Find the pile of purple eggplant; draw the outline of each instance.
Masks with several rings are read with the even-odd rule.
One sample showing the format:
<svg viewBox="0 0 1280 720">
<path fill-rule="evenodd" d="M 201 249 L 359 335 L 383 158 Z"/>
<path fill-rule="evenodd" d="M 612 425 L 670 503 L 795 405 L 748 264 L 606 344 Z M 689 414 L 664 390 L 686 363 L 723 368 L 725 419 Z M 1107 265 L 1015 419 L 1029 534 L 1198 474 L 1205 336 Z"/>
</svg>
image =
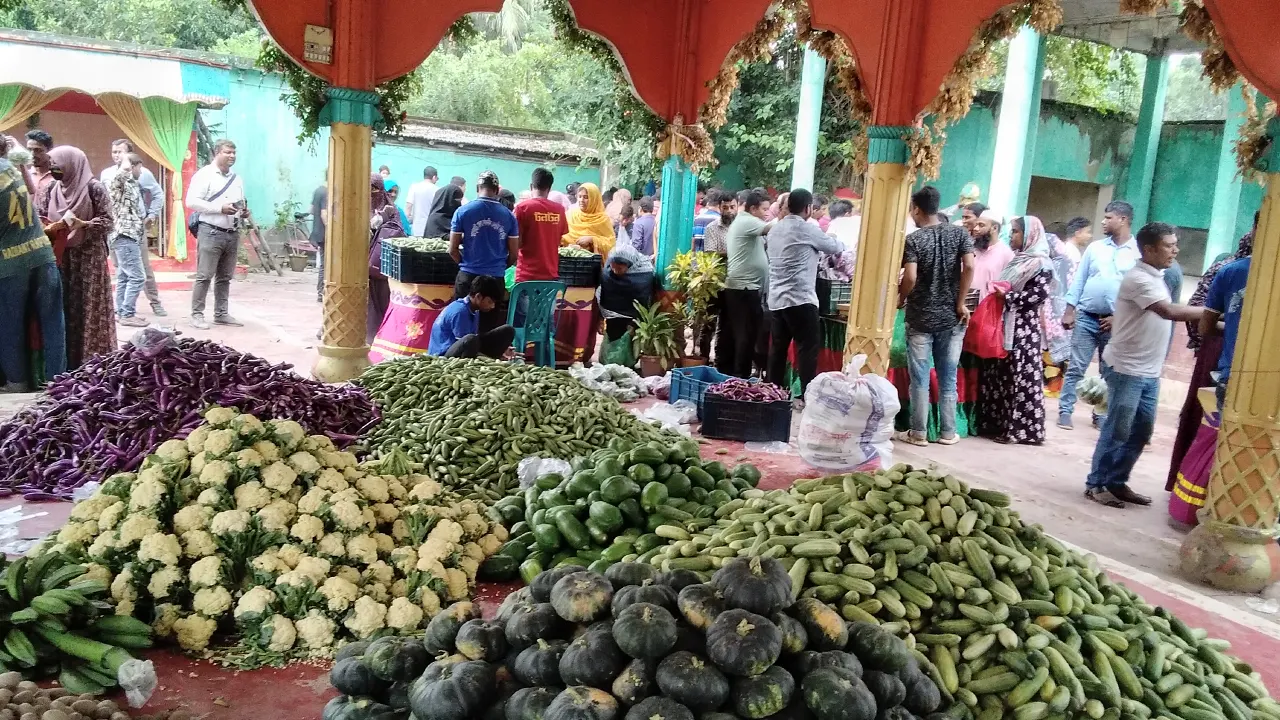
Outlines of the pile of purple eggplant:
<svg viewBox="0 0 1280 720">
<path fill-rule="evenodd" d="M 787 401 L 791 399 L 788 391 L 774 384 L 755 380 L 747 380 L 739 378 L 731 378 L 722 382 L 709 386 L 705 394 L 726 398 L 724 399 L 751 402 L 764 402 Z"/>
<path fill-rule="evenodd" d="M 185 339 L 159 350 L 130 347 L 94 357 L 77 370 L 56 377 L 47 388 L 47 396 L 0 425 L 0 497 L 21 493 L 28 501 L 69 499 L 74 489 L 90 481 L 102 481 L 114 473 L 135 470 L 161 441 L 184 437 L 201 423 L 201 414 L 212 405 L 231 406 L 262 419 L 290 419 L 299 422 L 307 432 L 328 435 L 337 445 L 347 446 L 377 421 L 376 408 L 364 389 L 350 385 L 330 385 L 298 376 L 288 364 L 275 364 L 210 341 Z"/>
</svg>

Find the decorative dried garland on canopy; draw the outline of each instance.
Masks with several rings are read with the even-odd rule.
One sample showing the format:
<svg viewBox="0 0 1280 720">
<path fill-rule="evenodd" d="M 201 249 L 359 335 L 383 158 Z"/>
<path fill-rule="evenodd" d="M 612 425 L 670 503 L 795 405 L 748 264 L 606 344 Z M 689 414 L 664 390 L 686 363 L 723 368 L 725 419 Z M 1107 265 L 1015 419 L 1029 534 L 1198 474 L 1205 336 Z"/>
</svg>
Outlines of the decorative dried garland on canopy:
<svg viewBox="0 0 1280 720">
<path fill-rule="evenodd" d="M 977 91 L 976 82 L 991 73 L 990 51 L 997 42 L 1012 38 L 1024 24 L 1043 34 L 1050 33 L 1061 24 L 1063 15 L 1059 0 L 1023 0 L 1002 8 L 980 25 L 966 51 L 956 62 L 942 81 L 938 94 L 917 121 L 914 131 L 905 138 L 909 151 L 908 169 L 914 173 L 921 173 L 931 180 L 939 175 L 947 127 L 965 116 L 969 111 Z M 932 115 L 931 122 L 924 123 L 927 115 Z"/>
<path fill-rule="evenodd" d="M 1246 105 L 1245 118 L 1240 128 L 1238 138 L 1233 142 L 1236 155 L 1237 166 L 1241 175 L 1245 180 L 1265 183 L 1267 175 L 1258 169 L 1257 163 L 1270 148 L 1272 142 L 1277 140 L 1268 135 L 1267 130 L 1269 123 L 1277 115 L 1277 103 L 1268 100 L 1253 87 L 1243 87 L 1240 91 L 1244 94 Z M 1269 168 L 1273 173 L 1277 168 Z"/>
</svg>

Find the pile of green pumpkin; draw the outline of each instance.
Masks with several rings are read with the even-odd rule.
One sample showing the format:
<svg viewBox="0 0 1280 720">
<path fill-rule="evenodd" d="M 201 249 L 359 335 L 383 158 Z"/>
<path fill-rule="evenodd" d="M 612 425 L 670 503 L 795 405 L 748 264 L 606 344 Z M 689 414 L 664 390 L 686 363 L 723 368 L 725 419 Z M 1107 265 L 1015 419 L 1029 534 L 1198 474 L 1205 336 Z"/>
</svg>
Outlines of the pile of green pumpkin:
<svg viewBox="0 0 1280 720">
<path fill-rule="evenodd" d="M 509 597 L 493 622 L 479 619 L 471 603 L 455 603 L 432 619 L 422 640 L 394 638 L 346 647 L 331 674 L 332 684 L 344 694 L 326 705 L 324 720 L 655 720 L 912 720 L 918 716 L 938 720 L 945 695 L 926 671 L 928 661 L 910 651 L 903 641 L 870 623 L 846 623 L 834 610 L 815 598 L 795 598 L 787 571 L 774 559 L 757 557 L 730 559 L 705 584 L 701 575 L 687 570 L 660 572 L 650 565 L 632 562 L 613 564 L 603 575 L 574 565 L 541 572 L 530 585 Z"/>
<path fill-rule="evenodd" d="M 687 439 L 668 444 L 657 441 L 639 444 L 616 438 L 608 447 L 574 459 L 570 477 L 548 473 L 522 492 L 495 502 L 491 511 L 510 529 L 511 539 L 482 566 L 481 579 L 502 581 L 514 579 L 517 574 L 528 584 L 543 570 L 565 565 L 580 565 L 601 573 L 613 563 L 638 560 L 646 563 L 671 542 L 690 539 L 692 533 L 707 529 L 715 522 L 715 513 L 758 484 L 761 474 L 755 466 L 743 463 L 729 470 L 721 461 L 701 461 L 697 444 Z M 662 557 L 662 569 L 714 570 L 720 558 L 692 553 L 683 557 Z"/>
</svg>

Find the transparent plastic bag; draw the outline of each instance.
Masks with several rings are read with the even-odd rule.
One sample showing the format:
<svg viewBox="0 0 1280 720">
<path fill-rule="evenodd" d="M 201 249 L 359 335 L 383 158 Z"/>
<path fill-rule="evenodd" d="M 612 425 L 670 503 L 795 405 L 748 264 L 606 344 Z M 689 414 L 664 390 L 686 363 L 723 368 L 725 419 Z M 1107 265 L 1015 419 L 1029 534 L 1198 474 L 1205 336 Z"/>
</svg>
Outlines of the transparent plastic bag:
<svg viewBox="0 0 1280 720">
<path fill-rule="evenodd" d="M 130 339 L 130 344 L 136 347 L 147 357 L 155 357 L 168 348 L 177 348 L 176 330 L 152 326 L 138 330 Z"/>
<path fill-rule="evenodd" d="M 570 463 L 564 460 L 555 458 L 545 458 L 530 456 L 521 460 L 517 467 L 517 474 L 522 489 L 526 489 L 534 485 L 537 479 L 550 474 L 558 474 L 566 478 L 573 472 Z"/>
<path fill-rule="evenodd" d="M 118 668 L 117 679 L 119 686 L 125 691 L 129 706 L 133 708 L 140 708 L 148 701 L 155 690 L 158 683 L 153 662 L 149 660 L 130 659 L 123 662 Z"/>
<path fill-rule="evenodd" d="M 797 443 L 801 457 L 809 464 L 827 470 L 847 470 L 875 461 L 883 468 L 892 464 L 894 419 L 900 409 L 896 388 L 885 378 L 872 374 L 860 373 L 867 356 L 857 355 L 844 372 L 829 372 L 818 375 L 807 387 Z"/>
</svg>

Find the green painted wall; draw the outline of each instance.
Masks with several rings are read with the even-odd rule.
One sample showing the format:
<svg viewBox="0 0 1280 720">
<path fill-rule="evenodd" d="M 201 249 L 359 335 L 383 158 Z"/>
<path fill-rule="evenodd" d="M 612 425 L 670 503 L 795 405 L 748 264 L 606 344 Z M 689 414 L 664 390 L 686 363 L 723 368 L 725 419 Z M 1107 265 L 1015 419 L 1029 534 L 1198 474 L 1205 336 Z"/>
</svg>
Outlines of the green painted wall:
<svg viewBox="0 0 1280 720">
<path fill-rule="evenodd" d="M 1184 227 L 1204 229 L 1209 225 L 1215 181 L 1214 170 L 1223 134 L 1223 122 L 1190 122 L 1167 124 L 1163 127 L 1153 187 L 1152 218 Z M 1258 183 L 1245 183 L 1242 188 L 1237 212 L 1235 237 L 1243 236 L 1251 227 L 1254 212 L 1260 207 L 1264 191 Z"/>
<path fill-rule="evenodd" d="M 308 211 L 314 190 L 325 181 L 328 163 L 328 130 L 323 128 L 315 141 L 300 145 L 297 140 L 301 126 L 290 109 L 279 100 L 284 87 L 279 77 L 250 70 L 232 70 L 228 105 L 221 110 L 201 110 L 204 120 L 215 138 L 228 137 L 237 143 L 237 171 L 244 180 L 248 203 L 260 225 L 269 226 L 274 220 L 276 209 L 291 201 L 301 210 Z M 469 180 L 468 194 L 474 197 L 474 183 L 480 172 L 487 169 L 495 171 L 502 182 L 518 193 L 528 187 L 531 173 L 540 163 L 496 156 L 480 155 L 381 141 L 375 145 L 372 156 L 372 168 L 385 164 L 393 169 L 393 177 L 404 187 L 420 179 L 426 165 L 434 165 L 445 180 L 456 174 Z M 569 182 L 600 182 L 599 167 L 581 168 L 562 165 L 554 168 L 557 188 L 563 189 Z"/>
</svg>

